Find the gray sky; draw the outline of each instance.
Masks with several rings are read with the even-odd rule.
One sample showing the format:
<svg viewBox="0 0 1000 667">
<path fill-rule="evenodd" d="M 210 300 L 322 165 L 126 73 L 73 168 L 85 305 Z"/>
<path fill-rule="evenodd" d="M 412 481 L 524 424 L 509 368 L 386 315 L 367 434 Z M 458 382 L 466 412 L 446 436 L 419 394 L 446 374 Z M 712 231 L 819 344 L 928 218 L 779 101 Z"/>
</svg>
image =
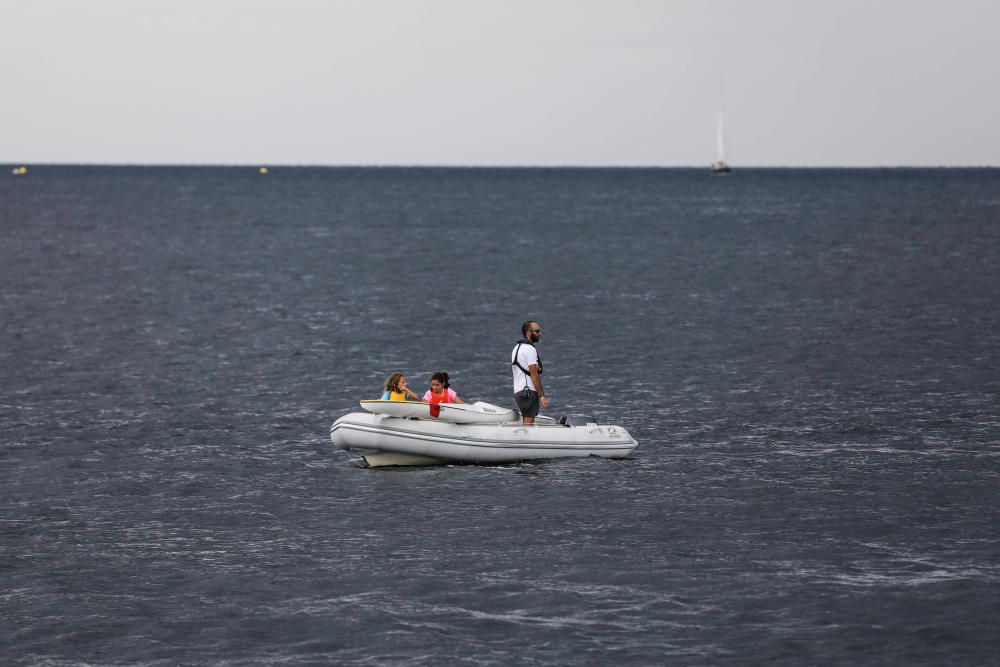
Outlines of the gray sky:
<svg viewBox="0 0 1000 667">
<path fill-rule="evenodd" d="M 993 0 L 157 0 L 0 0 L 0 162 L 190 164 L 703 166 L 714 159 L 716 123 L 723 80 L 729 161 L 737 166 L 1000 165 L 1000 2 Z"/>
</svg>

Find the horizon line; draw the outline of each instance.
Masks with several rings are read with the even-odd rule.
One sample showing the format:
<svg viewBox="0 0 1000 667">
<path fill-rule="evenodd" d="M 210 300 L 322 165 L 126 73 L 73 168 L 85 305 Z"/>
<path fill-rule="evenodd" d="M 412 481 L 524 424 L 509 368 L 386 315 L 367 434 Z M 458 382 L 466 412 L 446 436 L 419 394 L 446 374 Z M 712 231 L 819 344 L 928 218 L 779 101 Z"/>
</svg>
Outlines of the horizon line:
<svg viewBox="0 0 1000 667">
<path fill-rule="evenodd" d="M 98 167 L 193 168 L 300 169 L 318 168 L 375 169 L 510 169 L 533 170 L 583 169 L 652 170 L 660 169 L 689 170 L 710 170 L 711 163 L 700 165 L 632 165 L 610 164 L 601 165 L 557 164 L 528 165 L 524 164 L 437 164 L 403 163 L 335 164 L 262 162 L 256 163 L 192 162 L 14 162 L 2 161 L 0 167 Z M 1000 165 L 947 165 L 908 165 L 902 164 L 866 165 L 758 165 L 731 166 L 734 171 L 747 170 L 790 169 L 814 170 L 829 169 L 855 170 L 904 169 L 997 169 Z"/>
</svg>

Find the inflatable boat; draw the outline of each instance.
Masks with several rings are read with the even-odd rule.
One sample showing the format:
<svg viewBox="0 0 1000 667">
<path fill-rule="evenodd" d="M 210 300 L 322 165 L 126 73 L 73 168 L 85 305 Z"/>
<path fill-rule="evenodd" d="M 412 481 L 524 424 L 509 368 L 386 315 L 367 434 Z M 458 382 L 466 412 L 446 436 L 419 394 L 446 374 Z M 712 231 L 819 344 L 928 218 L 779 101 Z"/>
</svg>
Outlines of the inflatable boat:
<svg viewBox="0 0 1000 667">
<path fill-rule="evenodd" d="M 353 452 L 363 457 L 369 466 L 426 465 L 449 463 L 508 463 L 528 460 L 594 456 L 605 458 L 627 458 L 638 445 L 625 428 L 614 425 L 603 425 L 587 419 L 538 417 L 532 425 L 524 425 L 515 411 L 486 403 L 433 405 L 414 401 L 361 401 L 366 412 L 352 412 L 336 420 L 329 431 L 335 448 Z"/>
</svg>

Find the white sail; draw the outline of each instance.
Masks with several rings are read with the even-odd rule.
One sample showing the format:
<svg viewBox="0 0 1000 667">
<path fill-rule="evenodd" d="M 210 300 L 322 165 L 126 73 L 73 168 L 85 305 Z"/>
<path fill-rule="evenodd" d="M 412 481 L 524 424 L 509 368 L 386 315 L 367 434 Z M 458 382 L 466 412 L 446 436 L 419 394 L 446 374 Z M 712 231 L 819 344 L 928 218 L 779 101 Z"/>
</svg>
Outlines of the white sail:
<svg viewBox="0 0 1000 667">
<path fill-rule="evenodd" d="M 725 137 L 724 114 L 721 110 L 718 115 L 717 138 L 717 162 L 721 164 L 726 164 L 725 153 Z"/>
</svg>

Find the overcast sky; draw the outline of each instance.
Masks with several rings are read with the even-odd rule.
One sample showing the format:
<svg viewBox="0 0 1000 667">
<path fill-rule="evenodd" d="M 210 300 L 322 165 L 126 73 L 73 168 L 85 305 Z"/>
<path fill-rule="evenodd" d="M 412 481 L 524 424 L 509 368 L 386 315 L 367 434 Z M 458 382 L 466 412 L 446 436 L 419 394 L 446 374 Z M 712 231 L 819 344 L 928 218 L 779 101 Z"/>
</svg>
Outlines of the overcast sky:
<svg viewBox="0 0 1000 667">
<path fill-rule="evenodd" d="M 716 113 L 724 103 L 730 162 L 737 166 L 1000 165 L 1000 2 L 994 0 L 287 0 L 0 0 L 0 162 L 13 163 L 413 165 L 548 165 L 703 166 L 715 158 Z"/>
</svg>

